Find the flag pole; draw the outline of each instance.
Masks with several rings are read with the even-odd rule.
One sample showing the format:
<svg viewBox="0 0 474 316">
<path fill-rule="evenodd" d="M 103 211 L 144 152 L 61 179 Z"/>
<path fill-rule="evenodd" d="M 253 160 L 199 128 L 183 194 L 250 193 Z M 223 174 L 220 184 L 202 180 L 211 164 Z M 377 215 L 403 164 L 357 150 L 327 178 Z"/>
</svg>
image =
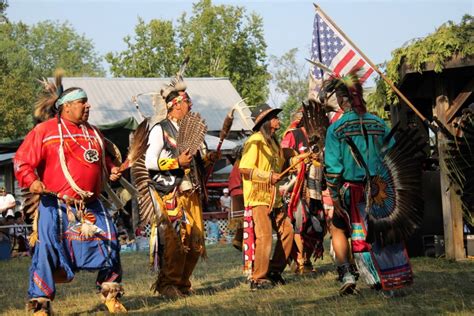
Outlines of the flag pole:
<svg viewBox="0 0 474 316">
<path fill-rule="evenodd" d="M 326 15 L 319 5 L 313 3 L 315 9 L 319 11 L 324 18 L 330 22 L 334 27 L 349 44 L 353 46 L 353 47 L 365 60 L 382 78 L 396 93 L 415 113 L 428 127 L 432 128 L 431 123 L 426 117 L 419 112 L 416 108 L 403 94 L 395 85 L 390 79 L 386 77 L 376 65 L 358 48 L 340 28 L 332 21 L 330 17 Z"/>
</svg>

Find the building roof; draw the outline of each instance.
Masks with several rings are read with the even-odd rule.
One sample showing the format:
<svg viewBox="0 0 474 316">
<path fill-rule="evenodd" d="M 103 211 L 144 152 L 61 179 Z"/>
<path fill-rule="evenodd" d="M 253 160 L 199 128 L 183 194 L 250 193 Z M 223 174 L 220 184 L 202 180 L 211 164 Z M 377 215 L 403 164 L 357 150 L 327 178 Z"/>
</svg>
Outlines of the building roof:
<svg viewBox="0 0 474 316">
<path fill-rule="evenodd" d="M 139 122 L 143 120 L 131 97 L 141 94 L 145 94 L 138 97 L 141 112 L 146 116 L 152 116 L 154 112 L 151 96 L 146 93 L 158 92 L 162 87 L 170 82 L 170 78 L 106 78 L 84 77 L 63 78 L 63 84 L 66 89 L 74 86 L 83 88 L 87 93 L 91 106 L 89 121 L 95 125 L 111 124 L 132 117 Z M 242 100 L 240 96 L 227 78 L 185 78 L 187 89 L 193 103 L 193 111 L 199 112 L 207 122 L 209 131 L 219 131 L 226 115 L 233 106 Z M 235 113 L 231 131 L 251 130 L 254 124 L 250 117 L 250 111 L 244 102 L 241 102 L 244 119 L 239 115 Z"/>
</svg>

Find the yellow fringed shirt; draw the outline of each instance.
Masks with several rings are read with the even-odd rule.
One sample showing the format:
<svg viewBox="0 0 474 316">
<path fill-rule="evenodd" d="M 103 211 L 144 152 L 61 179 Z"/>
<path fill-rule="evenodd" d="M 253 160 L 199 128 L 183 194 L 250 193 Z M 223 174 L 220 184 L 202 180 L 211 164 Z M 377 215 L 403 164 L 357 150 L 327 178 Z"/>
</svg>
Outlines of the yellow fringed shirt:
<svg viewBox="0 0 474 316">
<path fill-rule="evenodd" d="M 272 172 L 280 173 L 284 163 L 284 158 L 279 148 L 272 148 L 266 144 L 263 136 L 260 132 L 256 132 L 247 139 L 244 146 L 242 157 L 239 166 L 240 169 L 251 169 L 254 173 L 256 169 L 267 172 L 274 171 Z M 275 188 L 269 182 L 255 181 L 242 176 L 244 203 L 245 201 L 245 206 L 253 206 L 264 205 L 269 206 L 272 200 L 273 188 L 276 189 L 276 193 L 274 207 L 281 207 L 281 197 L 278 191 L 278 183 Z"/>
</svg>

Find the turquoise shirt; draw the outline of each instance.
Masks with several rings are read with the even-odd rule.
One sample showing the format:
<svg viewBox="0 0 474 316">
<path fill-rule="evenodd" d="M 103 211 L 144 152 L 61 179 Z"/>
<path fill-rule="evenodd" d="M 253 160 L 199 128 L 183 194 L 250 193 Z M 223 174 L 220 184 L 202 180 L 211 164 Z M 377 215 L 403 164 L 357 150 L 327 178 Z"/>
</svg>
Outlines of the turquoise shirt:
<svg viewBox="0 0 474 316">
<path fill-rule="evenodd" d="M 349 111 L 329 127 L 327 132 L 325 146 L 325 156 L 326 178 L 329 190 L 332 197 L 337 197 L 339 189 L 345 181 L 363 181 L 366 175 L 365 170 L 361 167 L 357 165 L 350 148 L 345 139 L 346 136 L 350 137 L 356 145 L 368 167 L 371 176 L 375 175 L 376 171 L 382 160 L 381 153 L 383 142 L 390 130 L 382 119 L 370 113 L 359 115 L 353 111 Z M 366 140 L 363 134 L 362 124 L 365 128 L 368 136 Z"/>
</svg>

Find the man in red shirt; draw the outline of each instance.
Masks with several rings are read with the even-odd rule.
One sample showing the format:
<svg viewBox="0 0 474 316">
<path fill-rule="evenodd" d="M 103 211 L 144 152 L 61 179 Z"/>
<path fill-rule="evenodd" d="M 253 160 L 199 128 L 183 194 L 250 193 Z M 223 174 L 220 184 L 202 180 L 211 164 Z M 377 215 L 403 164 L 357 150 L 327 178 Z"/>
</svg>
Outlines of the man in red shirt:
<svg viewBox="0 0 474 316">
<path fill-rule="evenodd" d="M 87 123 L 90 108 L 85 91 L 79 88 L 72 88 L 62 91 L 62 85 L 57 86 L 51 83 L 46 83 L 46 95 L 36 103 L 35 117 L 41 122 L 30 131 L 16 153 L 14 159 L 15 175 L 21 187 L 28 188 L 33 194 L 41 194 L 40 204 L 35 216 L 33 238 L 34 246 L 28 294 L 30 301 L 29 307 L 38 315 L 47 315 L 51 313 L 51 303 L 56 293 L 55 283 L 72 281 L 77 270 L 99 270 L 96 284 L 103 296 L 103 300 L 110 312 L 122 312 L 126 310 L 118 300 L 123 291 L 120 284 L 122 275 L 116 229 L 108 212 L 98 199 L 103 183 L 109 179 L 113 181 L 118 180 L 120 176 L 119 169 L 112 164 L 111 159 L 105 156 L 104 139 L 96 128 Z"/>
</svg>

